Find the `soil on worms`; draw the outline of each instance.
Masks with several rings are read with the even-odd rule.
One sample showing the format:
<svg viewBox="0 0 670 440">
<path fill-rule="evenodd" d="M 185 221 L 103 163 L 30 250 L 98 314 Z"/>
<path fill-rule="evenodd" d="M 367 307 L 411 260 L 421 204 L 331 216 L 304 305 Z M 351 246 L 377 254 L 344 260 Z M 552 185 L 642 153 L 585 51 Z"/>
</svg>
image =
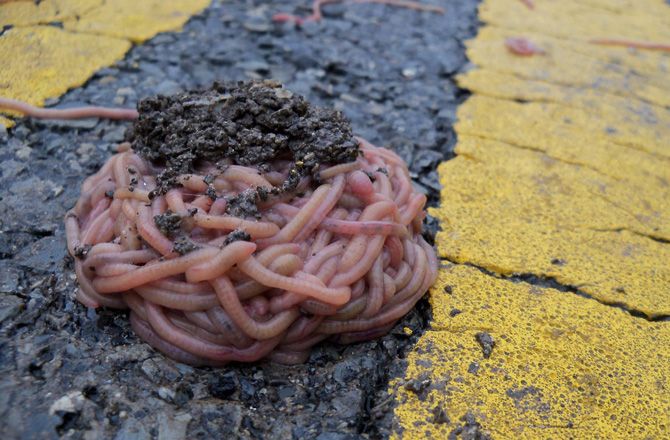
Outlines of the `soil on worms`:
<svg viewBox="0 0 670 440">
<path fill-rule="evenodd" d="M 358 158 L 358 143 L 353 137 L 351 126 L 341 112 L 311 104 L 303 97 L 285 90 L 279 82 L 270 80 L 241 82 L 215 82 L 210 88 L 171 96 L 160 95 L 140 101 L 138 105 L 139 116 L 127 136 L 134 150 L 140 155 L 167 168 L 158 176 L 157 193 L 162 194 L 179 185 L 176 179 L 180 175 L 194 172 L 198 162 L 204 160 L 215 163 L 227 158 L 239 165 L 256 166 L 261 170 L 267 168 L 269 162 L 281 158 L 290 159 L 294 164 L 285 183 L 280 188 L 262 189 L 229 201 L 227 212 L 232 215 L 257 216 L 255 199 L 295 188 L 301 178 L 311 174 L 317 182 L 319 165 L 350 162 Z"/>
</svg>

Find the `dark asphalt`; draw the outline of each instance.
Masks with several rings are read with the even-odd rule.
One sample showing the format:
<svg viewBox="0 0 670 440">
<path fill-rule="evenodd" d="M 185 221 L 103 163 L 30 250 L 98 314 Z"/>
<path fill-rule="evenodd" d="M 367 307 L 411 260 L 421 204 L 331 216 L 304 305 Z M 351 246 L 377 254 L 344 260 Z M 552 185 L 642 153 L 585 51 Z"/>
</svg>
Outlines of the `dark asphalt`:
<svg viewBox="0 0 670 440">
<path fill-rule="evenodd" d="M 389 379 L 403 374 L 404 358 L 431 316 L 425 299 L 387 336 L 380 340 L 346 347 L 322 343 L 305 365 L 289 367 L 265 363 L 248 365 L 234 364 L 222 369 L 192 368 L 167 359 L 133 336 L 126 312 L 87 309 L 72 299 L 77 285 L 65 247 L 64 213 L 75 204 L 83 178 L 97 170 L 123 139 L 129 123 L 94 119 L 78 121 L 22 120 L 10 131 L 0 131 L 0 294 L 0 437 L 7 439 L 64 438 L 90 439 L 247 438 L 355 439 L 388 437 L 394 428 L 392 421 L 393 396 L 387 392 Z M 463 41 L 474 36 L 476 29 L 476 0 L 431 1 L 446 8 L 446 15 L 372 4 L 327 4 L 322 22 L 303 24 L 273 23 L 270 17 L 279 12 L 309 14 L 309 1 L 227 0 L 224 4 L 216 1 L 203 13 L 189 20 L 182 33 L 165 33 L 134 49 L 115 66 L 102 69 L 87 84 L 50 103 L 60 107 L 85 104 L 134 107 L 140 99 L 158 94 L 171 94 L 209 85 L 216 79 L 276 78 L 314 103 L 344 111 L 357 134 L 378 145 L 389 145 L 409 163 L 417 187 L 428 195 L 431 204 L 438 202 L 437 164 L 450 157 L 456 139 L 452 128 L 456 107 L 466 96 L 454 84 L 454 75 L 466 68 Z M 413 330 L 408 337 L 403 327 Z"/>
</svg>

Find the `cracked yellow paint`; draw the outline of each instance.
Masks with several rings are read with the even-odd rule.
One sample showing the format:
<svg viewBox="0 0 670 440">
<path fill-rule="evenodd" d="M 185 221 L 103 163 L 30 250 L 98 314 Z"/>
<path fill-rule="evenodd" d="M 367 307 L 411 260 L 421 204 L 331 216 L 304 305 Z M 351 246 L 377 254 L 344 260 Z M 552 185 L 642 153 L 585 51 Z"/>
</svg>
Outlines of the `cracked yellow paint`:
<svg viewBox="0 0 670 440">
<path fill-rule="evenodd" d="M 578 286 L 581 291 L 609 303 L 619 303 L 651 315 L 670 315 L 670 246 L 647 237 L 670 238 L 670 189 L 656 184 L 650 176 L 648 187 L 607 176 L 590 168 L 557 160 L 539 152 L 495 141 L 460 134 L 455 159 L 442 165 L 439 170 L 443 187 L 441 207 L 430 213 L 441 221 L 443 231 L 438 234 L 438 249 L 441 256 L 458 263 L 470 263 L 504 274 L 533 274 L 556 278 L 561 283 Z"/>
<path fill-rule="evenodd" d="M 670 44 L 670 6 L 663 0 L 533 0 L 537 8 L 531 10 L 518 0 L 483 0 L 479 16 L 487 25 L 468 46 L 468 56 L 478 68 L 458 77 L 459 84 L 475 93 L 458 110 L 456 158 L 440 166 L 441 206 L 430 211 L 442 224 L 436 240 L 439 253 L 447 265 L 430 294 L 435 320 L 410 357 L 405 379 L 396 382 L 395 439 L 445 438 L 465 423 L 459 419 L 468 412 L 493 439 L 589 439 L 670 438 L 670 391 L 665 387 L 670 375 L 670 321 L 653 322 L 616 307 L 647 317 L 670 316 L 670 54 L 589 44 L 591 38 L 608 38 Z M 547 51 L 546 55 L 519 57 L 505 49 L 506 37 L 526 37 Z M 515 274 L 560 282 L 565 292 L 503 278 Z M 484 359 L 475 334 L 487 331 L 497 341 L 491 359 Z"/>
<path fill-rule="evenodd" d="M 100 7 L 104 2 L 104 0 L 47 0 L 38 2 L 30 1 L 18 1 L 0 5 L 0 27 L 9 25 L 14 26 L 25 26 L 60 22 L 75 19 L 79 17 L 93 9 Z"/>
<path fill-rule="evenodd" d="M 670 90 L 667 86 L 667 72 L 670 67 L 670 58 L 665 54 L 652 54 L 645 52 L 641 55 L 621 47 L 616 48 L 553 38 L 541 34 L 491 27 L 486 27 L 481 30 L 477 38 L 468 44 L 467 56 L 477 65 L 483 68 L 504 73 L 515 74 L 523 78 L 573 86 L 589 87 L 616 95 L 635 98 L 663 107 L 670 107 Z M 509 37 L 521 37 L 528 38 L 547 52 L 544 56 L 521 57 L 513 54 L 505 49 L 505 40 Z M 652 56 L 665 60 L 665 66 L 656 67 L 651 73 L 653 62 L 638 62 L 640 69 L 647 67 L 648 72 L 637 71 L 631 67 L 637 58 L 648 58 Z M 628 60 L 615 62 L 607 58 L 593 56 L 593 52 L 606 53 L 616 53 L 619 60 Z M 670 42 L 670 37 L 663 41 Z"/>
<path fill-rule="evenodd" d="M 603 130 L 613 143 L 621 134 L 618 130 L 622 130 L 638 140 L 634 142 L 626 142 L 625 145 L 659 156 L 670 158 L 670 148 L 663 141 L 670 129 L 670 110 L 643 102 L 636 99 L 617 96 L 586 87 L 574 87 L 545 82 L 523 79 L 515 75 L 486 70 L 475 70 L 458 77 L 459 85 L 477 94 L 513 101 L 527 101 L 560 104 L 565 112 L 570 112 L 574 109 L 582 110 L 578 117 L 567 116 L 574 124 L 583 129 L 584 123 L 588 123 L 587 128 L 592 132 L 602 134 Z"/>
<path fill-rule="evenodd" d="M 126 0 L 107 1 L 101 0 L 46 0 L 39 2 L 12 2 L 0 5 L 0 27 L 14 26 L 0 35 L 0 96 L 22 100 L 41 107 L 46 99 L 59 96 L 70 88 L 81 86 L 96 70 L 113 63 L 124 55 L 134 43 L 140 43 L 160 32 L 179 29 L 191 15 L 203 10 L 211 0 L 148 0 L 144 1 Z M 9 119 L 0 116 L 0 124 L 9 127 L 14 123 Z M 53 26 L 47 23 L 59 23 L 63 29 Z"/>
<path fill-rule="evenodd" d="M 659 151 L 661 155 L 670 153 L 667 142 L 667 135 L 670 131 L 670 125 L 629 123 L 627 116 L 615 117 L 601 117 L 586 110 L 579 110 L 558 104 L 544 103 L 521 103 L 482 96 L 474 96 L 461 106 L 458 113 L 459 120 L 456 129 L 459 133 L 503 141 L 520 147 L 541 151 L 557 159 L 590 167 L 617 180 L 647 185 L 651 175 L 663 182 L 670 182 L 670 158 L 650 154 L 645 151 Z"/>
<path fill-rule="evenodd" d="M 394 384 L 397 398 L 395 438 L 444 439 L 461 424 L 460 418 L 470 412 L 492 439 L 661 439 L 670 437 L 670 392 L 667 381 L 670 376 L 670 326 L 633 317 L 622 311 L 573 294 L 492 277 L 466 266 L 452 266 L 442 270 L 431 296 L 435 317 L 434 329 L 427 332 L 409 357 L 406 378 Z M 474 336 L 484 331 L 493 337 L 495 346 L 489 359 L 484 359 L 482 348 Z M 440 409 L 446 413 L 448 423 L 433 423 Z M 446 287 L 452 294 L 444 294 Z"/>
</svg>

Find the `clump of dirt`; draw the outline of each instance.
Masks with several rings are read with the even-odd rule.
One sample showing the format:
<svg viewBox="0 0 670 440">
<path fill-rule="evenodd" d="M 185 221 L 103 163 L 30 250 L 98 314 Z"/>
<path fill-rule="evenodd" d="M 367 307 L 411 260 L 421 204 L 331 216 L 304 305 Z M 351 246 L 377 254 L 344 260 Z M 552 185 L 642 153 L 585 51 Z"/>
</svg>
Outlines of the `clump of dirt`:
<svg viewBox="0 0 670 440">
<path fill-rule="evenodd" d="M 157 179 L 157 194 L 163 194 L 171 188 L 180 186 L 175 178 L 181 174 L 194 172 L 197 163 L 202 160 L 216 163 L 224 159 L 230 159 L 236 164 L 257 167 L 261 170 L 269 169 L 267 164 L 278 158 L 290 159 L 294 164 L 288 179 L 281 188 L 265 189 L 259 197 L 295 188 L 301 178 L 310 175 L 316 177 L 320 164 L 336 164 L 354 161 L 358 155 L 358 142 L 354 139 L 350 125 L 341 112 L 309 104 L 307 100 L 284 89 L 279 82 L 266 80 L 231 83 L 216 82 L 208 89 L 175 95 L 144 99 L 138 105 L 139 116 L 127 135 L 135 152 L 157 164 L 167 166 Z"/>
</svg>

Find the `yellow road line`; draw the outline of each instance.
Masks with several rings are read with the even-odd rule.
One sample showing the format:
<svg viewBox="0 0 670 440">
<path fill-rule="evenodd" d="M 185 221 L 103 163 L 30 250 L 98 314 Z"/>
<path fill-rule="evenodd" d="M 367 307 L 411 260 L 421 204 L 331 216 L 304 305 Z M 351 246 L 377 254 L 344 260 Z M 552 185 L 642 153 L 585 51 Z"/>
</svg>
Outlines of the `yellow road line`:
<svg viewBox="0 0 670 440">
<path fill-rule="evenodd" d="M 95 71 L 122 58 L 134 43 L 138 44 L 161 32 L 179 29 L 192 15 L 204 9 L 212 0 L 118 0 L 112 1 L 94 0 L 45 0 L 37 4 L 33 2 L 12 2 L 0 5 L 0 28 L 12 26 L 0 36 L 0 96 L 24 101 L 41 107 L 46 99 L 59 96 L 71 88 L 81 86 Z M 0 123 L 11 127 L 14 121 L 0 116 Z M 48 23 L 60 23 L 61 27 L 53 26 Z"/>
<path fill-rule="evenodd" d="M 439 167 L 443 189 L 441 207 L 431 212 L 443 225 L 437 239 L 440 256 L 449 267 L 441 270 L 439 283 L 430 291 L 435 321 L 410 356 L 406 377 L 396 383 L 396 438 L 445 438 L 467 423 L 459 419 L 468 413 L 494 438 L 670 438 L 670 391 L 665 385 L 670 375 L 670 322 L 652 322 L 615 308 L 615 304 L 651 318 L 670 314 L 670 54 L 588 44 L 591 38 L 611 38 L 670 44 L 670 6 L 662 0 L 536 1 L 533 11 L 517 0 L 483 0 L 479 16 L 487 25 L 468 46 L 468 55 L 478 68 L 460 77 L 459 84 L 475 93 L 459 110 L 457 157 Z M 526 37 L 545 50 L 547 54 L 521 58 L 505 50 L 506 37 Z M 551 278 L 568 287 L 565 292 L 504 279 L 514 273 Z M 479 332 L 489 333 L 497 343 L 489 360 L 474 336 Z"/>
<path fill-rule="evenodd" d="M 630 317 L 624 312 L 572 294 L 494 278 L 475 269 L 459 265 L 441 271 L 436 292 L 450 285 L 451 295 L 433 295 L 433 305 L 436 318 L 434 329 L 423 336 L 410 358 L 406 379 L 398 383 L 396 439 L 444 439 L 462 423 L 461 418 L 470 412 L 492 439 L 663 439 L 670 435 L 668 420 L 670 405 L 666 379 L 670 376 L 667 351 L 670 341 L 667 323 L 654 323 Z M 496 345 L 489 360 L 484 358 L 475 334 L 485 331 L 494 338 Z M 442 410 L 446 414 L 441 423 L 433 423 Z M 451 310 L 463 310 L 460 314 L 450 317 Z"/>
</svg>

